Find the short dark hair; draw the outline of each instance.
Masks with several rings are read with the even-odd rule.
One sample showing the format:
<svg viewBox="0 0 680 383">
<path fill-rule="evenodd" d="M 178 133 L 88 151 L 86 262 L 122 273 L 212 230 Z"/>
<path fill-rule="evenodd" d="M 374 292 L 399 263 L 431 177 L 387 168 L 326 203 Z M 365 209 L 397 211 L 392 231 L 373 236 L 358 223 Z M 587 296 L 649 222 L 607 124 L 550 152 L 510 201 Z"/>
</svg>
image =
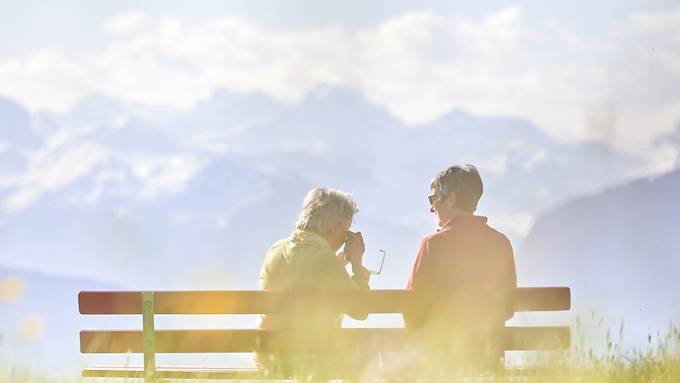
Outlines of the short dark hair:
<svg viewBox="0 0 680 383">
<path fill-rule="evenodd" d="M 472 213 L 476 210 L 478 202 L 483 192 L 483 185 L 478 171 L 475 166 L 467 164 L 461 167 L 457 165 L 452 166 L 438 173 L 431 181 L 431 188 L 445 196 L 452 192 L 456 195 L 456 205 L 461 209 Z"/>
</svg>

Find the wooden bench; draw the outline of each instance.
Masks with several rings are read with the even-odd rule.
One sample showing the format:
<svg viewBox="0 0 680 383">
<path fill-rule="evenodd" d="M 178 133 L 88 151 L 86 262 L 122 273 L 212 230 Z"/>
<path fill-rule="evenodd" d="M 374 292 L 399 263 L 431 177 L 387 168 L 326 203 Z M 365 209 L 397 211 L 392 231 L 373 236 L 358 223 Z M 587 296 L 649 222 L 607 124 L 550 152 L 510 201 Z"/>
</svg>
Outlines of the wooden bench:
<svg viewBox="0 0 680 383">
<path fill-rule="evenodd" d="M 160 367 L 156 365 L 156 353 L 244 353 L 256 351 L 298 352 L 303 351 L 320 352 L 332 347 L 333 351 L 372 347 L 377 352 L 399 351 L 410 341 L 408 328 L 345 328 L 333 330 L 323 338 L 308 337 L 306 342 L 299 341 L 309 330 L 213 329 L 171 329 L 155 330 L 154 315 L 235 314 L 268 314 L 310 310 L 340 312 L 401 313 L 430 305 L 443 300 L 464 306 L 465 297 L 454 296 L 450 293 L 418 292 L 403 290 L 371 290 L 367 291 L 298 291 L 294 292 L 268 291 L 166 291 L 79 292 L 79 312 L 84 315 L 125 315 L 136 314 L 142 316 L 142 330 L 84 330 L 80 332 L 80 353 L 144 353 L 144 368 L 89 368 L 82 371 L 82 377 L 113 377 L 144 378 L 148 382 L 158 378 L 179 379 L 263 379 L 256 369 L 213 369 Z M 505 327 L 503 331 L 504 350 L 556 350 L 570 348 L 570 327 L 543 327 Z M 570 288 L 565 287 L 543 287 L 539 288 L 517 288 L 503 294 L 515 312 L 534 311 L 556 311 L 569 310 L 571 306 Z"/>
</svg>

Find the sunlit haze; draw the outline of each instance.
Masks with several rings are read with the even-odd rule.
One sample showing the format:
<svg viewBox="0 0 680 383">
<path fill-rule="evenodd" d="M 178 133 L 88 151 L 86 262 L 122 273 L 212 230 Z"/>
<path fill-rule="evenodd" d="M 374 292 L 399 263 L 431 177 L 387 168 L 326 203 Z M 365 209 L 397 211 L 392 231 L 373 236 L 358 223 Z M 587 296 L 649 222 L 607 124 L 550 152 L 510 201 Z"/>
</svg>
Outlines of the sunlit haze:
<svg viewBox="0 0 680 383">
<path fill-rule="evenodd" d="M 352 193 L 360 210 L 351 226 L 366 239 L 366 263 L 378 264 L 378 249 L 386 251 L 383 271 L 370 280 L 371 289 L 405 289 L 422 238 L 438 229 L 427 199 L 434 174 L 453 164 L 475 164 L 485 185 L 477 213 L 510 239 L 516 260 L 518 286 L 570 286 L 573 309 L 557 314 L 518 313 L 509 323 L 519 325 L 573 325 L 579 316 L 588 344 L 601 349 L 608 328 L 615 332 L 625 323 L 621 344 L 630 348 L 646 345 L 648 336 L 679 322 L 680 214 L 680 4 L 672 1 L 540 2 L 465 4 L 443 1 L 315 2 L 215 1 L 199 2 L 3 2 L 0 14 L 0 206 L 0 362 L 75 373 L 94 359 L 79 354 L 79 329 L 140 327 L 139 318 L 84 318 L 77 313 L 78 290 L 257 290 L 261 267 L 269 246 L 292 233 L 307 191 L 320 185 Z M 197 319 L 205 327 L 254 327 L 255 317 Z M 401 325 L 400 316 L 374 315 L 365 322 L 344 319 L 350 326 Z M 159 326 L 183 326 L 191 322 L 164 318 Z M 247 355 L 237 363 L 249 365 Z"/>
</svg>

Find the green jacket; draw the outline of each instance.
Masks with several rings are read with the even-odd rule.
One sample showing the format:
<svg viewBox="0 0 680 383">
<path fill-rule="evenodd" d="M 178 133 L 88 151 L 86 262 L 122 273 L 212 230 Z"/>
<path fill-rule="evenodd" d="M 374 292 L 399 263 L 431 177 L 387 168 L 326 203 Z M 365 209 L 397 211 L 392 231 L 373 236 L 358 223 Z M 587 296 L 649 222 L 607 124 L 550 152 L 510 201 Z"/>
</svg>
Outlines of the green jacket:
<svg viewBox="0 0 680 383">
<path fill-rule="evenodd" d="M 337 290 L 348 289 L 369 289 L 368 282 L 370 274 L 364 267 L 353 268 L 353 275 L 349 276 L 344 266 L 324 238 L 313 232 L 300 230 L 296 230 L 289 238 L 278 241 L 272 245 L 266 256 L 260 275 L 260 290 L 282 290 L 327 289 Z M 261 315 L 260 328 L 322 327 L 326 328 L 341 327 L 342 314 L 293 313 Z M 366 319 L 366 314 L 348 313 L 357 319 Z"/>
</svg>

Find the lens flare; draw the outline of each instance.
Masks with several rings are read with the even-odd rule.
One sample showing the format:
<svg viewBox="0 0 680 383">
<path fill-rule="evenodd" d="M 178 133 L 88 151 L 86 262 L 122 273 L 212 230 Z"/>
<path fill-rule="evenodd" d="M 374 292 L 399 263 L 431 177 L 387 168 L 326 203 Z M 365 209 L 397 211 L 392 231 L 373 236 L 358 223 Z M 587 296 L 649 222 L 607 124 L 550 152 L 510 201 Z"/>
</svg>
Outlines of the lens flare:
<svg viewBox="0 0 680 383">
<path fill-rule="evenodd" d="M 47 323 L 46 319 L 42 316 L 37 314 L 33 314 L 25 317 L 20 321 L 18 329 L 19 336 L 23 339 L 30 340 L 36 340 L 40 339 L 43 335 L 47 327 Z"/>
<path fill-rule="evenodd" d="M 24 294 L 25 290 L 25 282 L 21 278 L 17 277 L 8 277 L 0 280 L 0 302 L 9 303 L 15 303 L 21 300 Z"/>
</svg>

